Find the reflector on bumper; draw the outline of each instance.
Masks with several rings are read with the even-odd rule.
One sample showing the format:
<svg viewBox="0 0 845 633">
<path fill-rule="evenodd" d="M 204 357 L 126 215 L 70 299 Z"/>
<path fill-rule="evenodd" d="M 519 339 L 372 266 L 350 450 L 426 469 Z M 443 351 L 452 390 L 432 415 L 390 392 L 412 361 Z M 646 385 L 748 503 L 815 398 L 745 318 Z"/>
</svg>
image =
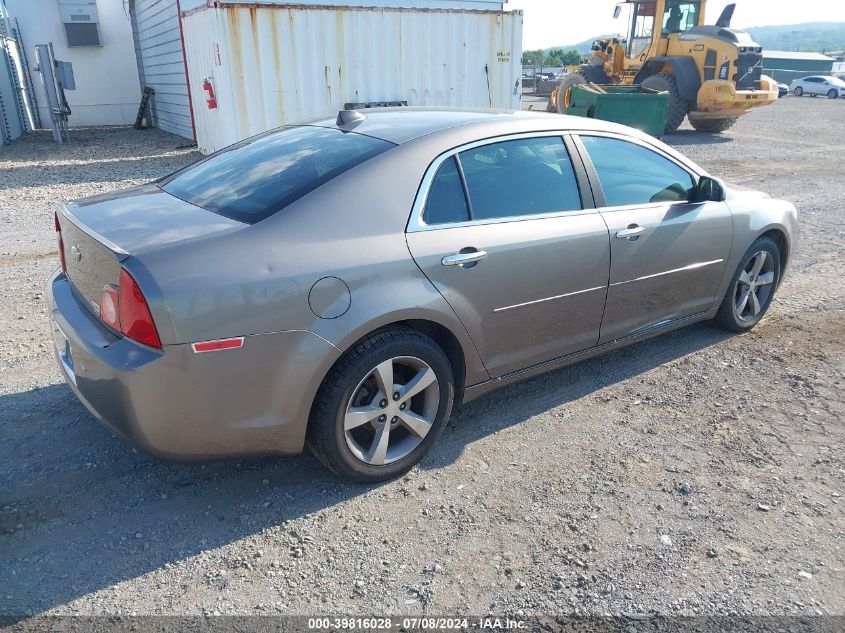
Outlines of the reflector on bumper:
<svg viewBox="0 0 845 633">
<path fill-rule="evenodd" d="M 239 348 L 243 346 L 244 342 L 244 336 L 239 337 L 200 342 L 191 343 L 192 348 L 195 353 L 200 353 L 216 351 Z"/>
</svg>

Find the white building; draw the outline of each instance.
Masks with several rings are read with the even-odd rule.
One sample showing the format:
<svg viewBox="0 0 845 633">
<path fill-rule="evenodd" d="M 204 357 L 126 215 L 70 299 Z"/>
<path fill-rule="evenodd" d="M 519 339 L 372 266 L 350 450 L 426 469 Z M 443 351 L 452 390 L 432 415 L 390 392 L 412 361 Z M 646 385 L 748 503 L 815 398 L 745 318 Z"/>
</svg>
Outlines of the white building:
<svg viewBox="0 0 845 633">
<path fill-rule="evenodd" d="M 77 90 L 65 92 L 72 113 L 68 121 L 70 126 L 124 124 L 134 123 L 136 117 L 141 94 L 134 49 L 130 17 L 127 6 L 121 0 L 4 0 L 11 19 L 15 19 L 31 66 L 35 65 L 34 46 L 52 42 L 56 59 L 72 62 Z M 32 74 L 35 96 L 42 122 L 48 126 L 50 119 L 42 86 L 36 72 Z"/>
</svg>

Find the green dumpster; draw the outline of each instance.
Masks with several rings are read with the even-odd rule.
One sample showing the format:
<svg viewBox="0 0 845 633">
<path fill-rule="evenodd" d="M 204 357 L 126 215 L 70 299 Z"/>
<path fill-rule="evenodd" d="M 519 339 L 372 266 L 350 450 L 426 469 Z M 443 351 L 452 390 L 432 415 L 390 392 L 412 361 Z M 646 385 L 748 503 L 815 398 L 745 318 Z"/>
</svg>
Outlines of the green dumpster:
<svg viewBox="0 0 845 633">
<path fill-rule="evenodd" d="M 636 86 L 608 85 L 598 86 L 577 84 L 572 87 L 570 95 L 570 104 L 567 110 L 568 114 L 610 121 L 630 126 L 657 137 L 662 136 L 665 131 L 668 109 L 669 93 L 653 91 Z"/>
</svg>

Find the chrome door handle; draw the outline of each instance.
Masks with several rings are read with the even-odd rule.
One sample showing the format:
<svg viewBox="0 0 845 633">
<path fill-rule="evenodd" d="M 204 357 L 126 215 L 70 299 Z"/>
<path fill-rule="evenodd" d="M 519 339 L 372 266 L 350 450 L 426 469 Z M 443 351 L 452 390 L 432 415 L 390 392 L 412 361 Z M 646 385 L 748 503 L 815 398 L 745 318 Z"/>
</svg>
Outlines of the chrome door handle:
<svg viewBox="0 0 845 633">
<path fill-rule="evenodd" d="M 487 258 L 488 255 L 486 251 L 480 250 L 463 253 L 457 253 L 452 255 L 444 256 L 441 260 L 441 264 L 445 266 L 460 266 L 468 264 L 475 263 Z"/>
<path fill-rule="evenodd" d="M 628 228 L 620 230 L 616 232 L 616 237 L 619 239 L 626 239 L 630 240 L 635 239 L 642 233 L 646 230 L 645 228 L 634 224 L 628 226 Z"/>
</svg>

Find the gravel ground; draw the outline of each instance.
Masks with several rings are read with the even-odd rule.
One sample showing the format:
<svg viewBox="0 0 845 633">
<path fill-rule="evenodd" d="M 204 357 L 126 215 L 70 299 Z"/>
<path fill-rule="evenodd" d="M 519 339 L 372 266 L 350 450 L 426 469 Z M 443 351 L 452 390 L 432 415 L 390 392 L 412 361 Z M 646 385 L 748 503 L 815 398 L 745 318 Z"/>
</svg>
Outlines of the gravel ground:
<svg viewBox="0 0 845 633">
<path fill-rule="evenodd" d="M 683 130 L 667 139 L 716 175 L 796 202 L 801 212 L 802 240 L 790 273 L 766 319 L 750 335 L 730 336 L 704 323 L 489 394 L 459 409 L 432 455 L 406 477 L 380 486 L 351 485 L 332 478 L 308 455 L 284 459 L 251 459 L 190 466 L 165 464 L 139 453 L 98 425 L 64 386 L 50 351 L 43 284 L 57 263 L 49 202 L 142 183 L 195 159 L 182 140 L 164 133 L 116 128 L 74 130 L 71 145 L 54 145 L 46 133 L 33 134 L 0 151 L 0 400 L 0 614 L 312 614 L 316 613 L 397 614 L 845 614 L 843 364 L 845 329 L 845 276 L 841 274 L 845 199 L 845 102 L 788 98 L 746 117 L 721 138 Z"/>
</svg>

